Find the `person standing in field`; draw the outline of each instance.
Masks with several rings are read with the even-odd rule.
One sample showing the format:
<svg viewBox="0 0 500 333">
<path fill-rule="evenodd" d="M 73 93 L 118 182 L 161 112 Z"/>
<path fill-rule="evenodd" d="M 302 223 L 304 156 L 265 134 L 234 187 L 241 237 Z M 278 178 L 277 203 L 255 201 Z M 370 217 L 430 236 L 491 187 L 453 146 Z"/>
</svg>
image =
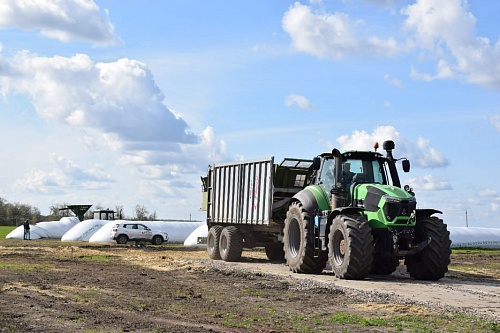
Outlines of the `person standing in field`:
<svg viewBox="0 0 500 333">
<path fill-rule="evenodd" d="M 28 220 L 27 220 L 23 223 L 24 229 L 24 240 L 30 240 L 30 225 Z"/>
</svg>

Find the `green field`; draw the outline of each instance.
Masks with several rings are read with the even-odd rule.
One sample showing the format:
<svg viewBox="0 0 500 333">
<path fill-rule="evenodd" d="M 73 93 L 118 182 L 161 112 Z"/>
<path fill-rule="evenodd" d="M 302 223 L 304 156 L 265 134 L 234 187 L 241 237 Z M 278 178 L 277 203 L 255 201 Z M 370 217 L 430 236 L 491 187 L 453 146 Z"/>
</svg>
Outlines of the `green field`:
<svg viewBox="0 0 500 333">
<path fill-rule="evenodd" d="M 10 232 L 16 228 L 15 226 L 0 226 L 0 239 L 5 239 L 5 238 Z"/>
</svg>

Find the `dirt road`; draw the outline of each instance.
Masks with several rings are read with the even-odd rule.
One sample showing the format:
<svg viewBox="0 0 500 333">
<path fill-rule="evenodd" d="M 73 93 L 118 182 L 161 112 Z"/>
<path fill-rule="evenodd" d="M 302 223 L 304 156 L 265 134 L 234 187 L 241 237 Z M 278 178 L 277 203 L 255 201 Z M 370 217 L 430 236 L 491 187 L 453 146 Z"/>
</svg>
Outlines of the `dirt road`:
<svg viewBox="0 0 500 333">
<path fill-rule="evenodd" d="M 259 263 L 253 262 L 227 263 L 225 265 L 233 265 L 242 269 L 258 272 L 267 273 L 299 279 L 307 279 L 341 287 L 353 289 L 365 292 L 376 292 L 399 298 L 401 302 L 409 302 L 419 304 L 431 304 L 435 306 L 445 305 L 479 313 L 483 315 L 492 316 L 500 320 L 500 281 L 496 278 L 483 278 L 472 281 L 456 277 L 452 271 L 444 278 L 438 281 L 416 281 L 408 275 L 403 264 L 394 274 L 387 276 L 373 276 L 361 281 L 345 280 L 337 279 L 329 270 L 328 266 L 321 275 L 307 275 L 291 273 L 284 264 L 273 264 L 263 261 Z"/>
<path fill-rule="evenodd" d="M 186 249 L 180 246 L 142 247 L 106 245 L 100 246 L 77 243 L 68 244 L 52 241 L 19 241 L 1 240 L 0 248 L 0 332 L 209 332 L 340 332 L 500 332 L 500 319 L 498 310 L 500 282 L 500 256 L 498 252 L 478 256 L 473 253 L 464 253 L 454 257 L 452 261 L 457 269 L 451 269 L 446 278 L 438 282 L 420 282 L 410 279 L 403 270 L 387 277 L 371 276 L 363 281 L 343 281 L 326 272 L 319 275 L 305 275 L 293 274 L 282 264 L 268 262 L 263 251 L 245 251 L 242 263 L 228 263 L 208 260 L 205 250 Z"/>
</svg>

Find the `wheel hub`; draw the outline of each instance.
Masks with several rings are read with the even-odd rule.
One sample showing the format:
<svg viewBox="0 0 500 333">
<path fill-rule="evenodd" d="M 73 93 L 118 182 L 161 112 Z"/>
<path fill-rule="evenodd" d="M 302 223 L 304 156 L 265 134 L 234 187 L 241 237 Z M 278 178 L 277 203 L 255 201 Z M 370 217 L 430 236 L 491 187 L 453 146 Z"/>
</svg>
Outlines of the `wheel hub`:
<svg viewBox="0 0 500 333">
<path fill-rule="evenodd" d="M 344 239 L 340 241 L 339 248 L 340 253 L 342 256 L 345 255 L 345 241 Z"/>
</svg>

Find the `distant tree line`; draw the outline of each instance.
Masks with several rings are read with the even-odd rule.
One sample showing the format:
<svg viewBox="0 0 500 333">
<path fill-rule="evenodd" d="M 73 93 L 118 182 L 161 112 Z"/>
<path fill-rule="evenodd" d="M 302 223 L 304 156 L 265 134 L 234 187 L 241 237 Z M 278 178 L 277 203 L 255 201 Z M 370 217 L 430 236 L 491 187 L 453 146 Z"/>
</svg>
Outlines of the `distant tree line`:
<svg viewBox="0 0 500 333">
<path fill-rule="evenodd" d="M 45 221 L 46 216 L 42 216 L 39 209 L 30 205 L 17 203 L 12 204 L 7 202 L 4 198 L 0 198 L 0 225 L 15 226 L 22 224 L 25 220 L 34 221 Z"/>
<path fill-rule="evenodd" d="M 0 197 L 0 225 L 9 226 L 19 226 L 26 220 L 33 224 L 37 222 L 46 221 L 54 221 L 66 216 L 74 216 L 74 214 L 66 208 L 67 204 L 53 205 L 49 207 L 50 215 L 42 215 L 39 209 L 28 204 L 14 203 L 8 203 L 6 199 Z M 118 205 L 114 207 L 115 219 L 139 220 L 143 221 L 148 220 L 157 220 L 157 215 L 155 210 L 152 214 L 144 205 L 136 205 L 132 216 L 127 216 L 123 214 L 124 210 L 123 206 Z M 85 219 L 93 219 L 93 211 L 108 209 L 100 205 L 94 205 L 84 215 Z"/>
</svg>

